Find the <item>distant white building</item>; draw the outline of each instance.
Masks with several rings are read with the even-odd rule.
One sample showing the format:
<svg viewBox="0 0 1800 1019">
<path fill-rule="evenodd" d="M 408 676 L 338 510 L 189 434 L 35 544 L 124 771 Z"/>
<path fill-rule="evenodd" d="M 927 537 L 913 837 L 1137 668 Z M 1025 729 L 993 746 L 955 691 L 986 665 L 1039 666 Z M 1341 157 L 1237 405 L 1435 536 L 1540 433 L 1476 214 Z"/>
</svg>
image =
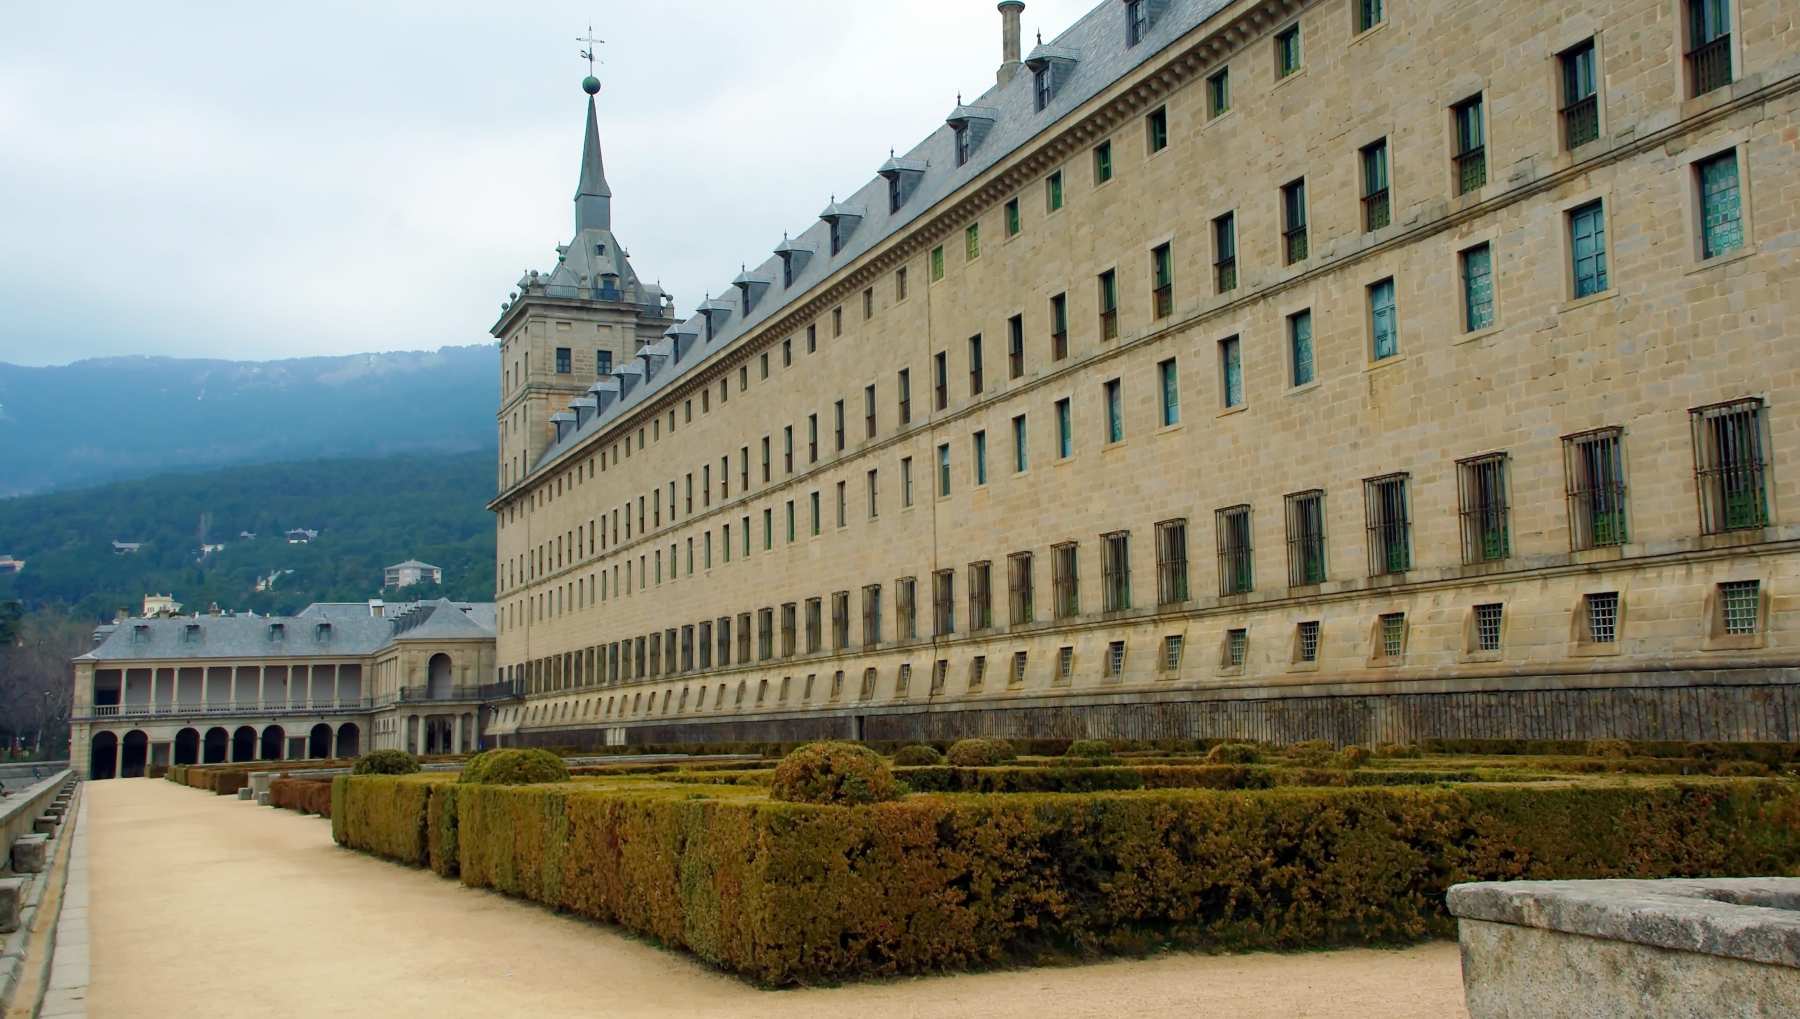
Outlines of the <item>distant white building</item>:
<svg viewBox="0 0 1800 1019">
<path fill-rule="evenodd" d="M 285 532 L 286 541 L 290 544 L 307 544 L 318 536 L 319 531 L 312 529 L 292 529 Z"/>
<path fill-rule="evenodd" d="M 390 589 L 402 588 L 422 583 L 442 584 L 443 571 L 440 567 L 415 560 L 409 560 L 385 568 L 383 587 Z"/>
<path fill-rule="evenodd" d="M 162 594 L 149 594 L 144 596 L 142 618 L 158 618 L 179 615 L 183 607 L 182 603 L 175 601 L 171 593 L 166 595 Z"/>
<path fill-rule="evenodd" d="M 227 545 L 220 543 L 212 543 L 208 544 L 203 544 L 200 549 L 200 555 L 201 559 L 224 550 Z"/>
<path fill-rule="evenodd" d="M 16 558 L 11 555 L 0 555 L 0 574 L 16 574 L 22 572 L 26 564 L 26 560 Z"/>
<path fill-rule="evenodd" d="M 274 590 L 279 579 L 284 575 L 291 574 L 293 570 L 282 570 L 278 569 L 265 577 L 259 577 L 254 586 L 254 590 L 259 593 Z"/>
<path fill-rule="evenodd" d="M 111 542 L 113 552 L 117 555 L 126 555 L 135 554 L 140 551 L 143 543 L 139 542 L 123 542 L 115 540 Z"/>
</svg>

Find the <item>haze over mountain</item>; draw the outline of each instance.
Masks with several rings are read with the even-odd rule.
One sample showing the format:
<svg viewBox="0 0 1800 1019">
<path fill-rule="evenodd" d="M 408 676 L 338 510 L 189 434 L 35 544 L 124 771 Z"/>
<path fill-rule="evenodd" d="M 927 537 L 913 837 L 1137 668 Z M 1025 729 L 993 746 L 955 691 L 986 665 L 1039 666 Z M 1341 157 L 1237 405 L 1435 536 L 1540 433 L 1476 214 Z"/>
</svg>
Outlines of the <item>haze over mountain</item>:
<svg viewBox="0 0 1800 1019">
<path fill-rule="evenodd" d="M 426 452 L 459 453 L 494 447 L 495 351 L 489 344 L 422 352 L 394 352 L 256 362 L 136 356 L 85 360 L 62 366 L 26 367 L 0 362 L 0 497 L 148 476 L 166 471 L 329 457 L 357 457 Z"/>
</svg>

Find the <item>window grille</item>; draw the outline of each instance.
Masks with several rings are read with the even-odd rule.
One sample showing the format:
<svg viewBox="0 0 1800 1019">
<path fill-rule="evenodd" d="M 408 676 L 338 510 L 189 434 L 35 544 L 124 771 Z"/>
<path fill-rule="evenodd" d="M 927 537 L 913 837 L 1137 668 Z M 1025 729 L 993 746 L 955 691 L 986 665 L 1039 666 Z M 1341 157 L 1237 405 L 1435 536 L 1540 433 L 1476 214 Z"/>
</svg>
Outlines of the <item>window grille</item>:
<svg viewBox="0 0 1800 1019">
<path fill-rule="evenodd" d="M 912 673 L 912 667 L 910 663 L 904 663 L 900 666 L 896 682 L 895 697 L 904 698 L 908 696 L 910 691 L 910 681 Z"/>
<path fill-rule="evenodd" d="M 1112 340 L 1118 336 L 1118 321 L 1116 271 L 1109 270 L 1099 275 L 1098 279 L 1101 340 Z"/>
<path fill-rule="evenodd" d="M 916 598 L 916 579 L 911 577 L 897 579 L 896 589 L 898 640 L 917 640 Z"/>
<path fill-rule="evenodd" d="M 1015 315 L 1008 320 L 1008 351 L 1009 377 L 1015 379 L 1020 378 L 1024 371 L 1024 332 L 1022 315 Z"/>
<path fill-rule="evenodd" d="M 934 572 L 934 633 L 939 636 L 954 633 L 954 570 L 945 569 Z"/>
<path fill-rule="evenodd" d="M 1587 640 L 1591 643 L 1615 643 L 1618 635 L 1619 601 L 1617 592 L 1587 594 L 1585 598 Z"/>
<path fill-rule="evenodd" d="M 1182 603 L 1189 599 L 1187 540 L 1187 522 L 1184 518 L 1160 522 L 1156 526 L 1158 576 L 1158 604 L 1166 606 Z"/>
<path fill-rule="evenodd" d="M 1068 325 L 1067 314 L 1067 299 L 1065 294 L 1059 294 L 1051 297 L 1051 321 L 1052 361 L 1060 361 L 1068 356 L 1067 332 Z"/>
<path fill-rule="evenodd" d="M 1079 612 L 1077 544 L 1072 542 L 1053 546 L 1053 586 L 1055 618 L 1068 618 L 1076 616 Z"/>
<path fill-rule="evenodd" d="M 1686 55 L 1691 95 L 1698 96 L 1729 84 L 1733 79 L 1730 43 L 1730 0 L 1688 0 L 1688 51 Z"/>
<path fill-rule="evenodd" d="M 1023 685 L 1026 677 L 1027 659 L 1027 652 L 1023 651 L 1013 652 L 1011 664 L 1009 684 L 1013 686 Z"/>
<path fill-rule="evenodd" d="M 930 693 L 934 696 L 942 693 L 945 687 L 947 676 L 948 660 L 940 659 L 935 661 L 930 687 Z"/>
<path fill-rule="evenodd" d="M 1405 613 L 1383 613 L 1379 619 L 1379 633 L 1382 657 L 1392 659 L 1400 658 L 1404 649 L 1405 623 Z"/>
<path fill-rule="evenodd" d="M 1485 149 L 1485 131 L 1483 101 L 1479 94 L 1452 106 L 1455 137 L 1454 161 L 1459 194 L 1467 194 L 1484 186 L 1487 182 L 1487 165 Z"/>
<path fill-rule="evenodd" d="M 1401 473 L 1364 480 L 1369 573 L 1372 576 L 1400 573 L 1411 569 L 1411 526 L 1407 488 L 1409 475 Z"/>
<path fill-rule="evenodd" d="M 1622 455 L 1622 432 L 1617 426 L 1564 436 L 1565 484 L 1572 549 L 1576 550 L 1625 544 L 1628 539 L 1626 511 L 1626 488 Z"/>
<path fill-rule="evenodd" d="M 1247 593 L 1254 588 L 1250 506 L 1240 505 L 1217 510 L 1215 514 L 1219 583 L 1220 595 L 1225 596 Z"/>
<path fill-rule="evenodd" d="M 968 688 L 969 692 L 978 692 L 982 687 L 985 676 L 986 662 L 986 656 L 978 655 L 971 660 Z"/>
<path fill-rule="evenodd" d="M 1059 647 L 1057 675 L 1060 682 L 1065 683 L 1069 682 L 1072 678 L 1074 649 L 1071 645 Z"/>
<path fill-rule="evenodd" d="M 1284 262 L 1291 264 L 1304 260 L 1308 255 L 1308 246 L 1304 179 L 1291 182 L 1282 188 L 1283 228 Z"/>
<path fill-rule="evenodd" d="M 867 667 L 864 671 L 859 694 L 859 700 L 869 700 L 874 697 L 877 680 L 877 670 L 873 667 Z"/>
<path fill-rule="evenodd" d="M 1227 213 L 1213 220 L 1214 250 L 1215 258 L 1214 265 L 1216 289 L 1220 294 L 1235 289 L 1237 282 L 1235 227 L 1235 213 Z"/>
<path fill-rule="evenodd" d="M 1180 635 L 1166 635 L 1164 639 L 1163 652 L 1163 665 L 1166 671 L 1179 671 L 1182 655 L 1184 638 Z"/>
<path fill-rule="evenodd" d="M 751 642 L 752 638 L 750 613 L 746 612 L 738 614 L 738 662 L 743 663 L 748 663 L 751 656 Z M 762 610 L 768 617 L 771 622 L 765 625 L 765 635 L 772 626 L 772 612 L 768 610 Z M 770 656 L 764 654 L 764 659 Z"/>
<path fill-rule="evenodd" d="M 1702 534 L 1761 528 L 1769 523 L 1766 492 L 1766 464 L 1763 439 L 1764 407 L 1759 397 L 1690 410 L 1690 418 Z"/>
<path fill-rule="evenodd" d="M 867 648 L 879 645 L 881 637 L 881 585 L 876 584 L 863 587 L 863 646 Z"/>
<path fill-rule="evenodd" d="M 1497 603 L 1475 605 L 1475 623 L 1476 651 L 1499 651 L 1501 644 L 1501 626 L 1503 615 L 1503 606 Z"/>
<path fill-rule="evenodd" d="M 1226 632 L 1225 660 L 1224 664 L 1229 667 L 1240 668 L 1244 665 L 1247 651 L 1247 630 L 1243 628 L 1230 628 Z"/>
<path fill-rule="evenodd" d="M 1362 148 L 1362 199 L 1364 226 L 1365 231 L 1373 231 L 1389 225 L 1391 216 L 1389 184 L 1388 147 L 1385 139 Z"/>
<path fill-rule="evenodd" d="M 1125 658 L 1126 646 L 1124 641 L 1109 641 L 1106 662 L 1106 675 L 1110 677 L 1118 677 L 1122 675 Z"/>
<path fill-rule="evenodd" d="M 1320 639 L 1320 623 L 1316 621 L 1303 621 L 1298 624 L 1297 636 L 1298 642 L 1298 660 L 1302 662 L 1317 662 L 1318 654 Z"/>
<path fill-rule="evenodd" d="M 832 646 L 834 650 L 842 650 L 848 648 L 850 641 L 849 602 L 849 591 L 840 591 L 832 594 L 833 639 Z"/>
<path fill-rule="evenodd" d="M 822 646 L 822 600 L 816 597 L 807 599 L 805 603 L 805 652 L 810 653 L 818 652 Z M 790 655 L 794 654 L 793 637 L 793 604 L 789 603 L 783 606 L 783 655 Z"/>
<path fill-rule="evenodd" d="M 1507 456 L 1504 452 L 1458 461 L 1457 468 L 1463 559 L 1465 563 L 1491 562 L 1507 558 L 1510 554 L 1509 510 L 1507 498 Z"/>
<path fill-rule="evenodd" d="M 1102 535 L 1103 611 L 1110 612 L 1124 611 L 1131 607 L 1130 589 L 1129 532 L 1119 531 Z"/>
<path fill-rule="evenodd" d="M 986 561 L 969 564 L 969 630 L 974 632 L 990 628 L 992 624 L 991 592 L 990 587 L 991 564 Z"/>
<path fill-rule="evenodd" d="M 1719 602 L 1721 607 L 1723 630 L 1728 635 L 1748 635 L 1758 633 L 1759 581 L 1725 582 L 1719 585 Z"/>
<path fill-rule="evenodd" d="M 1018 552 L 1008 557 L 1009 603 L 1009 621 L 1013 626 L 1031 623 L 1034 619 L 1033 558 L 1031 552 Z"/>
<path fill-rule="evenodd" d="M 1596 52 L 1593 39 L 1589 39 L 1560 54 L 1562 97 L 1561 117 L 1565 148 L 1572 150 L 1599 137 L 1599 117 L 1596 74 Z"/>
<path fill-rule="evenodd" d="M 1171 245 L 1164 243 L 1152 251 L 1153 306 L 1153 316 L 1158 319 L 1166 318 L 1173 313 L 1173 262 Z"/>
</svg>

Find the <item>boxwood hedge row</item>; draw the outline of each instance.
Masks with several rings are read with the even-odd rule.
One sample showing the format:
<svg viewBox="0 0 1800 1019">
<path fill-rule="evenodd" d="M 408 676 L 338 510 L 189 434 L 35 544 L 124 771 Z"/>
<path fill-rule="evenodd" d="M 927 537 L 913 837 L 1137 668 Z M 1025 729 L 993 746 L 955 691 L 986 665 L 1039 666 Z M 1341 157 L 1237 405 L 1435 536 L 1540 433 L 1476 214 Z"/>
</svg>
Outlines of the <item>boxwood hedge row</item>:
<svg viewBox="0 0 1800 1019">
<path fill-rule="evenodd" d="M 1180 945 L 1217 949 L 1296 948 L 1407 941 L 1453 933 L 1442 893 L 1457 881 L 1800 873 L 1800 788 L 1775 782 L 1337 789 L 1293 788 L 1240 792 L 1181 790 L 1060 795 L 922 796 L 856 808 L 781 803 L 686 788 L 623 789 L 592 781 L 528 787 L 457 786 L 406 779 L 343 777 L 334 784 L 333 827 L 337 841 L 414 864 L 646 935 L 768 985 L 807 983 Z"/>
</svg>

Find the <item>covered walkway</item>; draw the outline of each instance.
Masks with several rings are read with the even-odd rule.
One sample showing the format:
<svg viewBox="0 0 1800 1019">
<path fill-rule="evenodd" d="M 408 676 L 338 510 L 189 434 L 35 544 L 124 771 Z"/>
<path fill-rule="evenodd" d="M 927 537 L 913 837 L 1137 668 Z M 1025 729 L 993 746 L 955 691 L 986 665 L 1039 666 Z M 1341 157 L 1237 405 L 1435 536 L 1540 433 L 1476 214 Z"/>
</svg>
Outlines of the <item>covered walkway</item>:
<svg viewBox="0 0 1800 1019">
<path fill-rule="evenodd" d="M 1405 950 L 1210 957 L 1184 954 L 1067 968 L 1031 969 L 782 992 L 760 991 L 683 956 L 526 904 L 334 847 L 327 822 L 147 779 L 89 783 L 91 1017 L 145 1014 L 459 1016 L 763 1016 L 789 1018 L 860 1016 L 1045 1016 L 1432 1017 L 1463 1017 L 1457 948 L 1451 943 Z"/>
</svg>

